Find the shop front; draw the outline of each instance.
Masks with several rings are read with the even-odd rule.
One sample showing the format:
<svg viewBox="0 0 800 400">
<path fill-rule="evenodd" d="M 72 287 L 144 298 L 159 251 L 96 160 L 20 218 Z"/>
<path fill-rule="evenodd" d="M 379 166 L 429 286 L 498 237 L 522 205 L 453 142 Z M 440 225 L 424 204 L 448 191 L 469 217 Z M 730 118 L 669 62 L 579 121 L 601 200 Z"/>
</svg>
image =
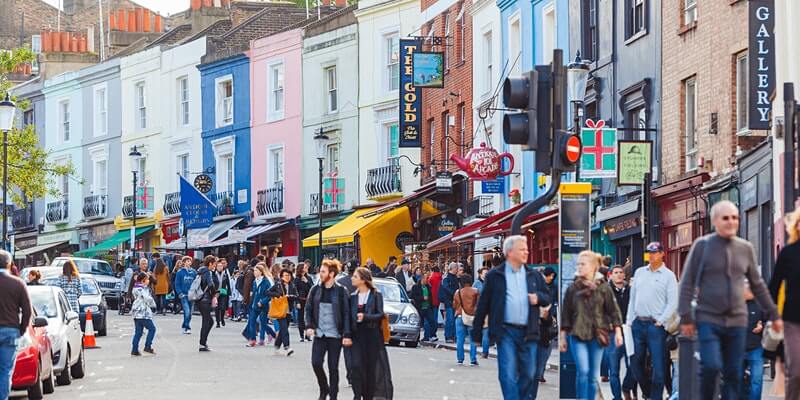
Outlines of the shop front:
<svg viewBox="0 0 800 400">
<path fill-rule="evenodd" d="M 611 256 L 614 264 L 624 264 L 630 258 L 633 267 L 637 268 L 645 264 L 644 255 L 643 230 L 640 205 L 642 199 L 638 195 L 633 198 L 619 204 L 598 208 L 596 215 L 596 221 L 602 225 L 602 231 L 609 241 L 615 253 L 600 253 Z"/>
<path fill-rule="evenodd" d="M 558 222 L 559 210 L 555 208 L 538 214 L 530 215 L 523 220 L 521 230 L 528 240 L 529 256 L 528 263 L 538 267 L 550 266 L 557 269 L 559 258 L 559 235 Z M 499 243 L 511 234 L 511 223 L 516 211 L 510 215 L 481 228 L 477 235 L 475 239 L 496 238 Z"/>
<path fill-rule="evenodd" d="M 150 216 L 145 216 L 137 217 L 136 222 L 136 228 L 138 233 L 140 228 L 150 228 L 135 237 L 135 249 L 137 257 L 146 256 L 150 256 L 162 242 L 162 229 L 157 229 L 163 218 L 163 211 L 159 208 Z M 113 222 L 118 234 L 124 232 L 129 234 L 133 223 L 132 219 L 126 218 L 119 214 Z M 120 259 L 130 257 L 131 253 L 130 240 L 121 242 L 117 254 Z"/>
<path fill-rule="evenodd" d="M 738 191 L 740 214 L 740 236 L 748 240 L 754 247 L 758 263 L 761 267 L 762 276 L 768 282 L 772 275 L 774 264 L 774 254 L 772 246 L 775 234 L 783 234 L 783 232 L 773 232 L 772 171 L 772 140 L 766 140 L 739 158 L 737 165 L 739 169 L 739 180 L 742 189 Z"/>
<path fill-rule="evenodd" d="M 209 244 L 217 240 L 224 235 L 230 230 L 238 226 L 243 222 L 243 218 L 235 216 L 225 219 L 220 218 L 215 221 L 207 228 L 195 229 L 189 229 L 185 237 L 178 238 L 165 245 L 159 245 L 155 247 L 161 251 L 186 253 L 190 251 L 206 249 Z M 194 253 L 195 258 L 199 257 Z"/>
<path fill-rule="evenodd" d="M 78 242 L 78 234 L 76 230 L 64 230 L 39 234 L 37 237 L 36 245 L 15 252 L 14 256 L 18 265 L 23 266 L 49 265 L 55 257 L 71 254 Z"/>
</svg>

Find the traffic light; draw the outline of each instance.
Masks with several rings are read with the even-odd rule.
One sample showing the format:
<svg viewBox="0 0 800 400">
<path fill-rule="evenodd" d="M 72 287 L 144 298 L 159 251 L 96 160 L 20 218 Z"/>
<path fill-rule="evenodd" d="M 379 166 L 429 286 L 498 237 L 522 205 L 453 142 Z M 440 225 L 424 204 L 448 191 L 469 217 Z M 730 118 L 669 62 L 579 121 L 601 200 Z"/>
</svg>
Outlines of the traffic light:
<svg viewBox="0 0 800 400">
<path fill-rule="evenodd" d="M 555 132 L 554 141 L 554 146 L 552 156 L 552 165 L 554 171 L 567 172 L 575 172 L 575 167 L 580 158 L 582 145 L 579 136 L 567 131 L 559 130 Z"/>
<path fill-rule="evenodd" d="M 525 112 L 505 114 L 503 121 L 503 135 L 506 143 L 523 145 L 523 149 L 536 151 L 535 160 L 535 171 L 549 173 L 550 169 L 551 153 L 552 117 L 551 113 L 552 89 L 551 67 L 547 65 L 539 65 L 534 70 L 526 72 L 522 77 L 505 79 L 503 90 L 503 101 L 507 107 L 525 110 Z"/>
</svg>

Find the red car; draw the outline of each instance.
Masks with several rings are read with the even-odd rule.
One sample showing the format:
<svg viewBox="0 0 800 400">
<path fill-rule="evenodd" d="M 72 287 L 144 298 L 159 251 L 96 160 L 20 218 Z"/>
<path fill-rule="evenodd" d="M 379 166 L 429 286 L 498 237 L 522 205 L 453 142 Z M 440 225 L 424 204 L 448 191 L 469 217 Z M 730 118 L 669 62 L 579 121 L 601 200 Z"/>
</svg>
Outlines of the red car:
<svg viewBox="0 0 800 400">
<path fill-rule="evenodd" d="M 54 377 L 51 342 L 46 333 L 47 318 L 36 316 L 34 311 L 31 323 L 28 327 L 27 332 L 18 340 L 16 361 L 12 377 L 12 391 L 27 391 L 28 399 L 35 400 L 41 399 L 44 394 L 48 394 L 54 392 Z"/>
</svg>

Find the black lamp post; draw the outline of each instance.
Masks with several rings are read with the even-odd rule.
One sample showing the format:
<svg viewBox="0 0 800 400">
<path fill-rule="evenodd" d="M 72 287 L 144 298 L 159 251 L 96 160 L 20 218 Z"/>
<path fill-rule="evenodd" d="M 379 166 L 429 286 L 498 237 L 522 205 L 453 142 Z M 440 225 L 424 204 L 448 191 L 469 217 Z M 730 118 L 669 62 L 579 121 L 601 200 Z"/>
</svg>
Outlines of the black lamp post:
<svg viewBox="0 0 800 400">
<path fill-rule="evenodd" d="M 7 137 L 8 133 L 11 129 L 16 109 L 16 104 L 11 101 L 8 91 L 4 99 L 0 104 L 0 129 L 3 133 L 3 193 L 2 197 L 3 209 L 2 241 L 3 249 L 8 250 L 8 223 L 7 190 L 8 184 L 7 171 L 8 167 L 7 152 L 8 142 Z"/>
<path fill-rule="evenodd" d="M 321 265 L 323 258 L 323 233 L 322 235 L 323 227 L 323 215 L 322 211 L 323 205 L 323 176 L 324 168 L 323 163 L 326 156 L 327 149 L 329 138 L 324 132 L 323 127 L 320 127 L 314 137 L 317 148 L 317 158 L 319 166 L 319 172 L 318 179 L 319 177 L 318 208 L 318 217 L 319 231 L 318 235 L 319 243 L 319 265 Z"/>
<path fill-rule="evenodd" d="M 137 163 L 142 154 L 138 151 L 137 146 L 133 146 L 129 154 L 132 163 L 131 168 L 133 178 L 132 182 L 133 186 L 132 197 L 132 203 L 133 209 L 131 231 L 130 235 L 131 237 L 131 261 L 133 262 L 136 258 L 135 248 L 137 207 L 136 200 L 136 190 L 138 181 L 137 172 L 138 167 Z"/>
<path fill-rule="evenodd" d="M 572 105 L 572 110 L 574 126 L 573 127 L 575 134 L 580 133 L 581 118 L 583 115 L 583 104 L 590 71 L 590 67 L 587 61 L 580 59 L 580 51 L 578 51 L 574 62 L 570 63 L 567 67 L 567 79 L 568 99 Z"/>
</svg>

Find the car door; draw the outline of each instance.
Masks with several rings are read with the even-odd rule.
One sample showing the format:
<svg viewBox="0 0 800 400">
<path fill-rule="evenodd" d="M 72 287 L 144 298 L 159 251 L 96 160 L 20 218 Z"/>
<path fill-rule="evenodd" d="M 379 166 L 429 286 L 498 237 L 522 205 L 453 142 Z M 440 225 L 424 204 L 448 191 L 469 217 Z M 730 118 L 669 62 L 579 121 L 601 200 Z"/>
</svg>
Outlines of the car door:
<svg viewBox="0 0 800 400">
<path fill-rule="evenodd" d="M 67 331 L 67 337 L 72 351 L 71 355 L 72 359 L 68 361 L 71 363 L 79 357 L 82 344 L 82 334 L 80 326 L 80 319 L 76 318 L 71 321 L 67 321 L 66 316 L 66 312 L 70 310 L 69 304 L 64 293 L 60 291 L 59 296 L 59 306 L 64 314 L 64 321 Z"/>
</svg>

